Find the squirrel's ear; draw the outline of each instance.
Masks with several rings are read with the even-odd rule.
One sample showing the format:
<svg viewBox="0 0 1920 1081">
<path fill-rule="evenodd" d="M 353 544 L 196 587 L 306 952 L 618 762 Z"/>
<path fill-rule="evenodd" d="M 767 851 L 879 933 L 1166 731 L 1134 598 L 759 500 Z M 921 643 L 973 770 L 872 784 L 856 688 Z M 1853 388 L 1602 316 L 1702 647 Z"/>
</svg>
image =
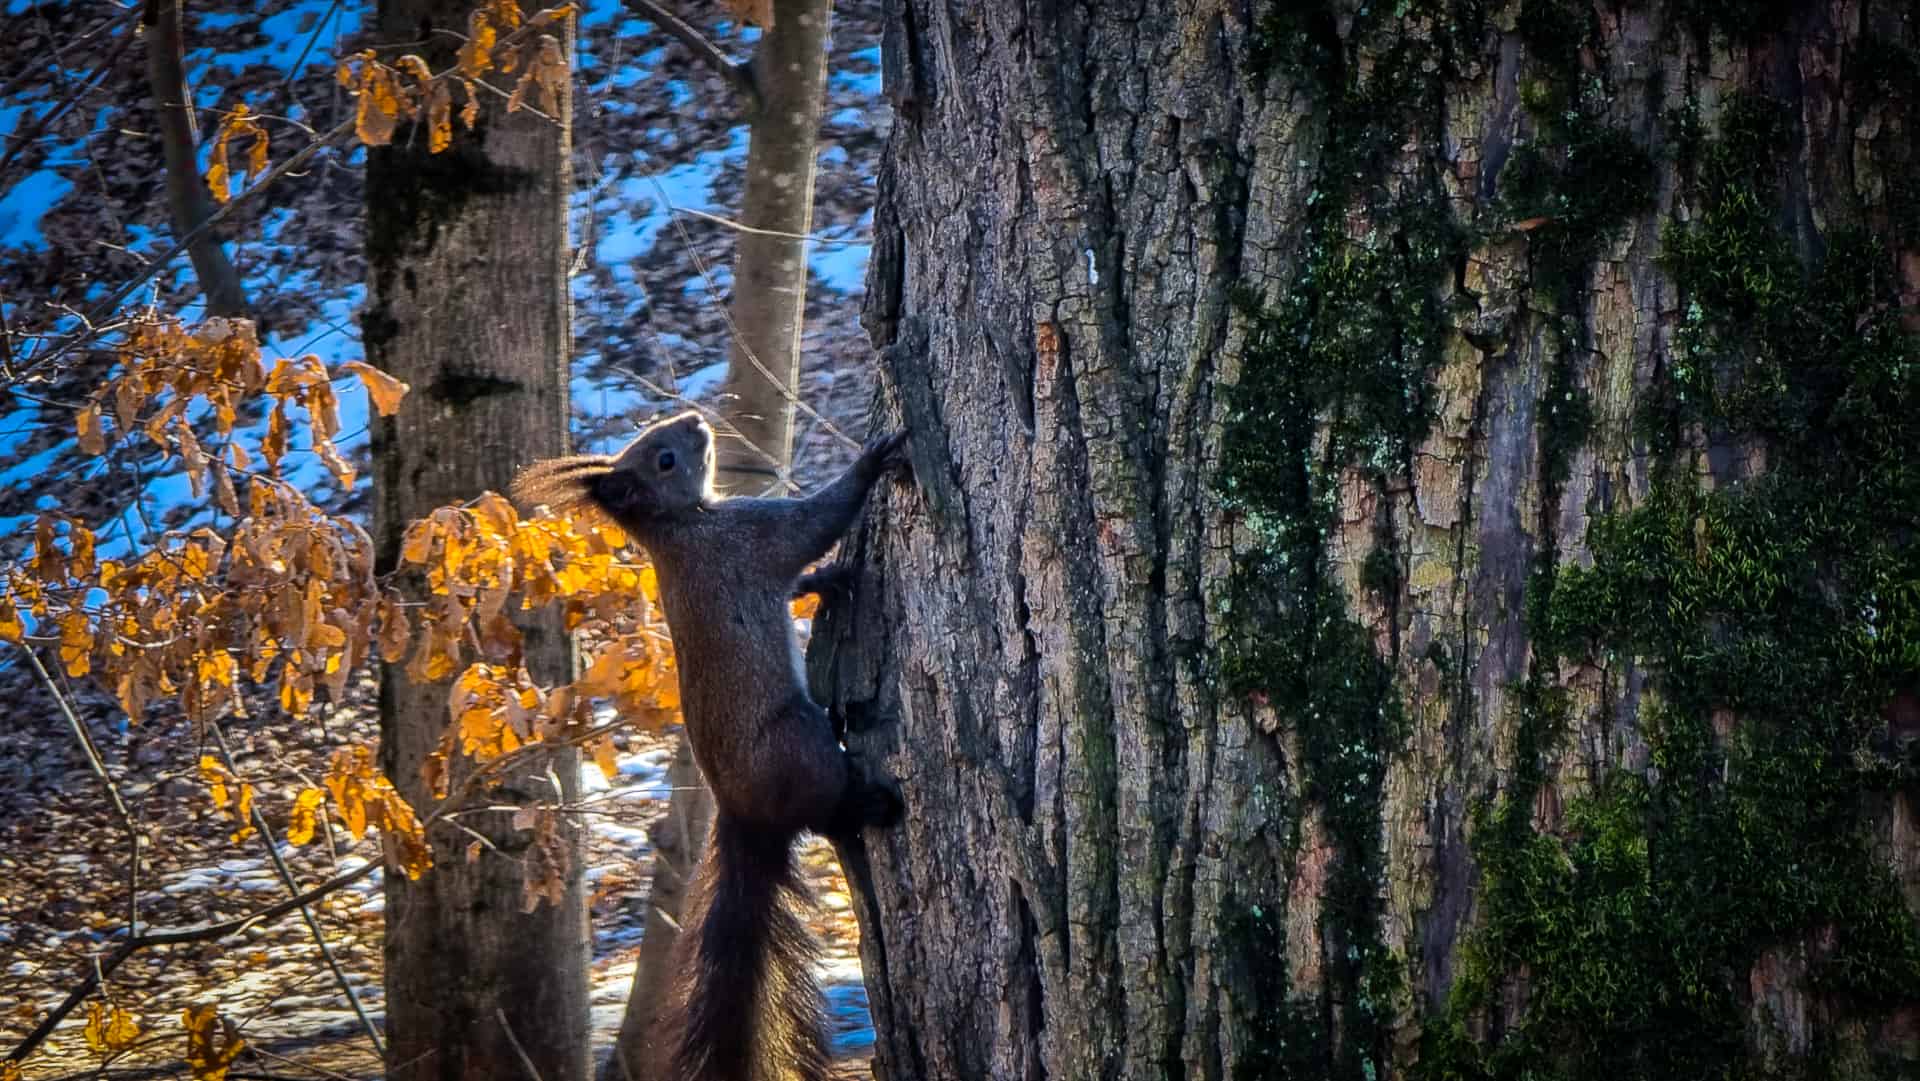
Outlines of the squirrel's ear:
<svg viewBox="0 0 1920 1081">
<path fill-rule="evenodd" d="M 631 507 L 639 495 L 640 487 L 632 476 L 615 469 L 595 477 L 589 485 L 589 497 L 604 509 L 615 513 Z"/>
</svg>

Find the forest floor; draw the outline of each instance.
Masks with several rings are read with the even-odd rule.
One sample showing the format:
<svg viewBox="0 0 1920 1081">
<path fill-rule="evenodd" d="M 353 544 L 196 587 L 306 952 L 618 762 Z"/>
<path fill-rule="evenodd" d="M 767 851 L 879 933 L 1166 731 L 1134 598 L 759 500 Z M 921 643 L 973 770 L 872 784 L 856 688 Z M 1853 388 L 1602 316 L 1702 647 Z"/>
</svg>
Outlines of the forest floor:
<svg viewBox="0 0 1920 1081">
<path fill-rule="evenodd" d="M 733 232 L 681 209 L 728 215 L 740 193 L 746 136 L 723 81 L 614 0 L 581 4 L 576 96 L 575 435 L 583 449 L 606 450 L 662 402 L 648 385 L 710 397 L 724 368 Z M 46 688 L 11 653 L 1 659 L 0 756 L 0 1054 L 4 1054 L 126 933 L 131 895 L 143 930 L 238 916 L 287 895 L 257 837 L 236 842 L 196 767 L 210 735 L 158 711 L 131 726 L 110 696 L 80 680 L 67 689 L 138 827 L 142 854 L 133 880 L 126 831 Z M 14 348 L 71 321 L 170 244 L 161 172 L 139 48 L 118 49 L 123 7 L 100 0 L 1 0 L 10 39 L 0 49 L 0 133 L 14 159 L 0 168 L 0 307 Z M 183 1009 L 210 1001 L 241 1026 L 251 1052 L 236 1068 L 257 1075 L 377 1077 L 380 1061 L 308 928 L 297 913 L 223 943 L 160 947 L 136 955 L 109 978 L 103 999 L 132 1011 L 146 1035 L 110 1062 L 116 1076 L 181 1074 Z M 878 88 L 878 2 L 839 2 L 817 181 L 803 392 L 809 403 L 848 432 L 863 431 L 873 385 L 870 350 L 857 318 L 871 222 L 873 175 L 889 118 Z M 288 179 L 228 235 L 270 356 L 319 353 L 330 366 L 361 357 L 355 313 L 364 298 L 362 150 L 327 154 L 306 174 Z M 105 556 L 149 543 L 159 531 L 213 520 L 163 459 L 81 454 L 61 402 L 84 398 L 105 367 L 83 362 L 47 384 L 0 393 L 0 559 L 18 555 L 34 513 L 55 504 L 94 523 Z M 255 113 L 329 127 L 350 107 L 331 78 L 335 59 L 357 50 L 372 0 L 197 0 L 188 6 L 188 73 L 202 111 L 246 101 Z M 645 831 L 665 808 L 662 737 L 636 734 L 624 738 L 615 779 L 586 766 L 594 945 L 595 1048 L 605 1050 L 625 1003 L 652 871 Z M 321 776 L 332 751 L 375 739 L 368 687 L 296 724 L 267 704 L 224 722 L 242 773 L 256 783 L 268 823 L 283 830 L 293 792 Z M 871 1041 L 846 895 L 826 845 L 813 844 L 804 859 L 816 889 L 837 1056 L 856 1077 Z M 336 963 L 378 1025 L 383 897 L 377 876 L 311 906 Z M 25 1065 L 33 1081 L 93 1073 L 103 1057 L 86 1046 L 81 1009 Z M 282 851 L 299 882 L 310 885 L 372 853 L 335 830 L 321 842 Z M 850 457 L 850 447 L 803 425 L 795 458 L 802 486 L 818 482 Z M 713 0 L 676 0 L 674 7 L 736 56 L 752 43 Z M 140 299 L 191 319 L 199 302 L 184 259 Z M 362 513 L 366 490 L 337 491 L 295 453 L 293 471 L 341 513 Z M 364 403 L 346 392 L 344 450 L 365 460 Z M 298 126 L 270 119 L 276 161 L 301 145 Z M 75 106 L 39 125 L 76 88 Z"/>
</svg>

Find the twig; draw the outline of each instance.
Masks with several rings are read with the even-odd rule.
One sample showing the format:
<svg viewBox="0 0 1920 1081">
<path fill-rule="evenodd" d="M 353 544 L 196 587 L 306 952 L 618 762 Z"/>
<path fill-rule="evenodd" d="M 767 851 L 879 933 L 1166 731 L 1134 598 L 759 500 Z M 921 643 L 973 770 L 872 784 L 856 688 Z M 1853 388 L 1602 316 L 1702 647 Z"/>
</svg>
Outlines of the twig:
<svg viewBox="0 0 1920 1081">
<path fill-rule="evenodd" d="M 138 928 L 139 900 L 139 865 L 140 855 L 139 832 L 132 815 L 96 746 L 72 707 L 67 695 L 60 689 L 33 648 L 22 644 L 20 649 L 62 712 L 92 769 L 102 782 L 113 808 L 120 819 L 129 837 L 130 857 L 127 935 L 133 936 Z"/>
<path fill-rule="evenodd" d="M 287 75 L 280 88 L 281 94 L 290 96 L 294 81 L 303 72 L 305 63 L 320 35 L 339 11 L 342 0 L 333 0 L 328 10 L 314 26 L 295 62 L 288 70 Z"/>
<path fill-rule="evenodd" d="M 805 241 L 813 244 L 843 247 L 851 246 L 854 242 L 815 235 L 754 227 L 730 218 L 693 208 L 677 208 L 679 212 L 711 222 L 741 233 Z"/>
<path fill-rule="evenodd" d="M 82 81 L 73 92 L 43 113 L 22 131 L 12 136 L 5 154 L 0 157 L 0 172 L 10 165 L 26 147 L 36 141 L 45 130 L 64 116 L 88 94 L 99 87 L 123 54 L 129 49 L 136 36 L 130 29 L 103 62 Z M 120 19 L 120 23 L 130 25 L 137 19 L 140 10 L 134 9 Z"/>
<path fill-rule="evenodd" d="M 722 308 L 722 316 L 729 333 L 754 369 L 772 384 L 781 396 L 800 411 L 818 422 L 824 430 L 850 447 L 858 448 L 861 444 L 847 435 L 776 377 L 771 372 L 747 344 L 730 312 Z M 668 210 L 676 230 L 711 292 L 720 295 L 704 260 L 695 249 L 675 206 L 657 177 L 650 177 L 659 197 Z M 763 450 L 761 454 L 778 465 L 779 461 Z"/>
<path fill-rule="evenodd" d="M 521 1062 L 533 1081 L 542 1081 L 540 1073 L 528 1054 L 515 1036 L 504 1009 L 496 1007 L 496 1016 L 509 1042 L 519 1057 Z"/>
<path fill-rule="evenodd" d="M 749 65 L 732 61 L 709 39 L 654 0 L 628 0 L 628 5 L 642 11 L 685 45 L 699 58 L 721 75 L 746 99 L 751 113 L 756 113 L 764 106 Z"/>
<path fill-rule="evenodd" d="M 384 1058 L 385 1046 L 377 1027 L 367 1013 L 328 944 L 325 935 L 310 907 L 302 904 L 300 912 L 324 960 L 352 1010 L 363 1026 L 376 1053 Z M 298 884 L 277 848 L 271 828 L 257 806 L 249 806 L 251 822 L 278 876 L 291 894 L 299 894 Z M 238 776 L 237 763 L 225 738 L 222 726 L 216 721 L 210 721 L 209 726 L 229 771 Z"/>
</svg>

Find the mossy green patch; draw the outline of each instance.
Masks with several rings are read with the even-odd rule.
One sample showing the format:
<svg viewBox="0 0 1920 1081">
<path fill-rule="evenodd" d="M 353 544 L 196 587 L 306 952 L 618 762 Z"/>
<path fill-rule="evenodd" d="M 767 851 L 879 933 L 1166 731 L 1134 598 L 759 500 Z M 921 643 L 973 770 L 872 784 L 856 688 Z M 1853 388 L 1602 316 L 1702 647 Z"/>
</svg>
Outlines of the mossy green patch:
<svg viewBox="0 0 1920 1081">
<path fill-rule="evenodd" d="M 1402 13 L 1361 11 L 1345 41 L 1335 35 L 1331 7 L 1274 5 L 1263 40 L 1276 77 L 1292 77 L 1324 100 L 1316 188 L 1309 194 L 1304 254 L 1282 301 L 1268 309 L 1241 297 L 1254 329 L 1232 405 L 1219 484 L 1223 497 L 1252 537 L 1227 585 L 1221 666 L 1230 688 L 1269 701 L 1297 736 L 1303 798 L 1315 808 L 1333 855 L 1321 899 L 1326 978 L 1318 999 L 1295 1001 L 1284 981 L 1267 989 L 1240 1072 L 1243 1077 L 1385 1077 L 1393 1004 L 1403 985 L 1399 963 L 1382 941 L 1384 857 L 1380 823 L 1386 766 L 1406 727 L 1390 665 L 1377 654 L 1370 632 L 1348 615 L 1346 597 L 1326 558 L 1341 475 L 1353 468 L 1378 484 L 1405 473 L 1432 416 L 1432 374 L 1439 367 L 1450 318 L 1439 290 L 1458 273 L 1468 241 L 1450 214 L 1434 157 L 1420 162 L 1415 176 L 1389 169 L 1413 130 L 1435 147 L 1444 90 L 1463 48 L 1480 40 L 1476 5 L 1409 4 Z M 1280 913 L 1268 908 L 1240 930 L 1284 977 Z M 1363 587 L 1397 594 L 1398 567 L 1393 553 L 1384 550 L 1363 567 Z M 1363 78 L 1352 56 L 1384 42 Z"/>
<path fill-rule="evenodd" d="M 1920 933 L 1864 825 L 1870 805 L 1894 788 L 1920 785 L 1913 747 L 1895 745 L 1884 717 L 1891 702 L 1920 686 L 1920 469 L 1920 345 L 1900 328 L 1890 254 L 1876 238 L 1850 232 L 1828 238 L 1824 257 L 1805 263 L 1776 221 L 1779 150 L 1792 118 L 1772 102 L 1734 102 L 1688 157 L 1698 213 L 1668 233 L 1665 262 L 1688 304 L 1677 356 L 1646 429 L 1670 453 L 1694 430 L 1720 443 L 1755 442 L 1767 447 L 1766 475 L 1714 491 L 1698 491 L 1690 472 L 1671 463 L 1644 505 L 1593 523 L 1591 567 L 1564 569 L 1529 609 L 1542 650 L 1646 667 L 1656 692 L 1640 711 L 1652 769 L 1606 773 L 1550 833 L 1532 826 L 1542 780 L 1538 756 L 1564 721 L 1564 705 L 1529 684 L 1513 784 L 1477 815 L 1473 847 L 1483 875 L 1482 914 L 1445 1022 L 1431 1033 L 1421 1072 L 1433 1077 L 1706 1077 L 1822 1075 L 1829 1061 L 1763 1061 L 1750 1051 L 1750 973 L 1770 955 L 1807 966 L 1803 991 L 1844 1016 L 1910 1003 L 1920 982 Z M 1518 1001 L 1518 1016 L 1503 1024 L 1503 1003 Z"/>
</svg>

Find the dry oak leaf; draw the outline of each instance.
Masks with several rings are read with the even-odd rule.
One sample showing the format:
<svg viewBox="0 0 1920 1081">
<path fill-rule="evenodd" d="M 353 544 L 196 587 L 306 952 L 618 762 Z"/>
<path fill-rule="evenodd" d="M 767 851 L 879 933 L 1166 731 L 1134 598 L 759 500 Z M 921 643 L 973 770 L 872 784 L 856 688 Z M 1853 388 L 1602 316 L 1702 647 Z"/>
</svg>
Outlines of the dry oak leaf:
<svg viewBox="0 0 1920 1081">
<path fill-rule="evenodd" d="M 396 413 L 402 400 L 411 388 L 408 384 L 364 362 L 356 361 L 343 365 L 343 370 L 357 375 L 365 386 L 371 402 L 380 416 L 391 416 Z"/>
<path fill-rule="evenodd" d="M 101 427 L 101 404 L 97 401 L 92 401 L 82 408 L 77 417 L 76 423 L 79 446 L 86 454 L 98 456 L 105 452 L 106 444 Z"/>
<path fill-rule="evenodd" d="M 286 838 L 289 843 L 298 846 L 308 844 L 315 835 L 319 822 L 319 812 L 325 800 L 325 792 L 318 788 L 307 788 L 298 795 L 291 811 L 286 829 Z"/>
<path fill-rule="evenodd" d="M 141 1028 L 131 1013 L 120 1006 L 95 1000 L 87 1002 L 87 1019 L 84 1029 L 84 1037 L 89 1048 L 99 1054 L 112 1054 L 125 1050 L 136 1042 L 141 1034 Z"/>
<path fill-rule="evenodd" d="M 12 598 L 0 598 L 0 639 L 15 645 L 21 645 L 24 639 L 25 628 Z"/>
<path fill-rule="evenodd" d="M 185 1057 L 194 1081 L 224 1081 L 228 1070 L 247 1045 L 231 1021 L 220 1017 L 215 1006 L 209 1004 L 189 1008 L 183 1011 L 182 1020 L 187 1032 L 188 1047 Z"/>
</svg>

